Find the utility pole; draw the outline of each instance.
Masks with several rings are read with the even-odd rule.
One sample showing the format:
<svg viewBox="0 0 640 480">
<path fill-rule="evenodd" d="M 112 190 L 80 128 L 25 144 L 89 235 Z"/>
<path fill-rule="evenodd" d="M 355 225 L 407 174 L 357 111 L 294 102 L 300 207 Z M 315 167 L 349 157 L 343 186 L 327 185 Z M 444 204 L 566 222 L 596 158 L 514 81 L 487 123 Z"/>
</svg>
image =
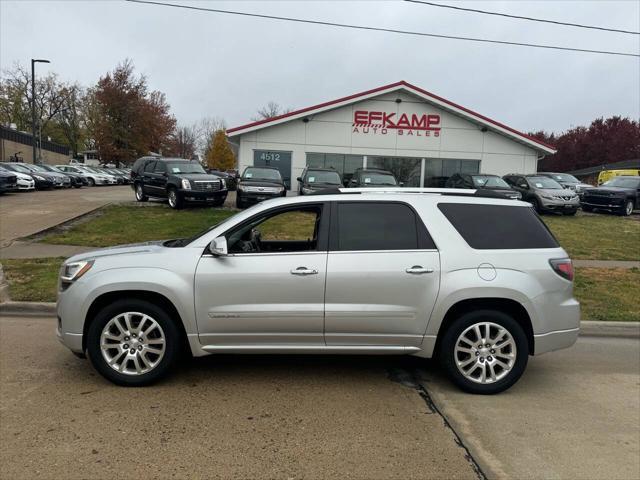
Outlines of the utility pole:
<svg viewBox="0 0 640 480">
<path fill-rule="evenodd" d="M 40 59 L 31 59 L 31 90 L 32 130 L 32 158 L 33 164 L 37 164 L 37 155 L 36 140 L 37 136 L 36 117 L 36 111 L 35 88 L 35 63 L 50 63 L 50 60 Z"/>
</svg>

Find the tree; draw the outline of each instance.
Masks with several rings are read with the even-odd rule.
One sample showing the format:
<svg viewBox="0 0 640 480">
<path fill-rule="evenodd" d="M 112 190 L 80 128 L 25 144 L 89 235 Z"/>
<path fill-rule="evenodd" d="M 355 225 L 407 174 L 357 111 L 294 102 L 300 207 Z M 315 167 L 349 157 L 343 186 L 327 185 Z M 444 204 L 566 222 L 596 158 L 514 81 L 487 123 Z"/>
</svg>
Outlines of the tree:
<svg viewBox="0 0 640 480">
<path fill-rule="evenodd" d="M 195 156 L 196 152 L 199 132 L 196 125 L 191 126 L 178 126 L 172 135 L 170 141 L 169 151 L 171 154 L 184 159 L 191 159 Z"/>
<path fill-rule="evenodd" d="M 175 131 L 176 121 L 169 111 L 170 108 L 163 93 L 148 90 L 146 77 L 134 75 L 134 66 L 130 60 L 126 60 L 99 80 L 96 86 L 89 91 L 90 117 L 88 123 L 94 141 L 100 156 L 104 161 L 111 161 L 119 165 L 123 161 L 128 161 L 151 152 L 160 152 L 170 146 L 171 134 Z"/>
<path fill-rule="evenodd" d="M 221 130 L 226 130 L 226 121 L 220 117 L 206 117 L 199 122 L 197 126 L 198 132 L 198 152 L 206 158 L 213 145 L 213 141 L 216 131 Z"/>
<path fill-rule="evenodd" d="M 555 146 L 557 150 L 556 154 L 545 157 L 538 165 L 538 170 L 556 171 L 565 172 L 620 161 L 640 158 L 640 122 L 618 116 L 614 116 L 606 119 L 600 118 L 593 121 L 588 127 L 578 126 L 558 135 L 552 133 L 540 132 L 531 133 L 533 137 Z"/>
<path fill-rule="evenodd" d="M 223 171 L 235 168 L 236 160 L 235 162 L 235 157 L 228 143 L 225 130 L 221 129 L 214 133 L 212 143 L 212 147 L 209 151 L 206 157 L 208 167 L 212 169 Z"/>
<path fill-rule="evenodd" d="M 270 119 L 287 113 L 292 110 L 289 108 L 284 108 L 274 101 L 270 101 L 266 105 L 262 107 L 257 110 L 257 116 L 252 118 L 253 121 L 257 121 Z"/>
</svg>

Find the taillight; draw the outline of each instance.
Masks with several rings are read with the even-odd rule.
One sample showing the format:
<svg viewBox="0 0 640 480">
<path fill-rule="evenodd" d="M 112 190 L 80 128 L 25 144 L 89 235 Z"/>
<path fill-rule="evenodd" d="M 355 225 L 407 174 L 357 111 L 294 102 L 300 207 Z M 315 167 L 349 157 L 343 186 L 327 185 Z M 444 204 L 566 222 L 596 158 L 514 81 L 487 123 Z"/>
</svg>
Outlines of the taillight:
<svg viewBox="0 0 640 480">
<path fill-rule="evenodd" d="M 555 272 L 562 277 L 570 281 L 573 281 L 574 275 L 573 265 L 571 260 L 567 258 L 563 259 L 555 259 L 549 260 L 550 265 Z"/>
</svg>

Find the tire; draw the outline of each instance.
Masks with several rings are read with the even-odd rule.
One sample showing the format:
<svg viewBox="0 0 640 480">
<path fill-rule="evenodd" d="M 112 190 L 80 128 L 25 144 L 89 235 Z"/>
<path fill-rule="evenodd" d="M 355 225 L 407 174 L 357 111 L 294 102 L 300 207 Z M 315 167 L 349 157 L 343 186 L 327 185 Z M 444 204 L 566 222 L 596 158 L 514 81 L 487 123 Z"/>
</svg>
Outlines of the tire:
<svg viewBox="0 0 640 480">
<path fill-rule="evenodd" d="M 95 180 L 93 178 L 89 177 L 88 180 L 88 185 L 89 187 L 93 187 L 97 184 L 95 184 Z"/>
<path fill-rule="evenodd" d="M 128 386 L 143 386 L 156 382 L 168 373 L 180 352 L 181 339 L 177 326 L 161 307 L 147 301 L 125 298 L 112 303 L 100 311 L 89 326 L 87 334 L 87 353 L 95 369 L 104 377 L 117 385 Z M 139 341 L 141 331 L 147 331 L 143 338 Z M 103 349 L 103 344 L 111 346 Z M 113 366 L 109 365 L 109 360 L 113 361 Z M 129 320 L 129 328 L 127 324 L 127 316 Z M 104 336 L 110 334 L 109 338 Z M 157 353 L 151 349 L 161 352 Z"/>
<path fill-rule="evenodd" d="M 178 210 L 183 208 L 183 200 L 179 193 L 176 189 L 172 187 L 173 188 L 169 188 L 167 194 L 169 205 L 172 209 Z"/>
<path fill-rule="evenodd" d="M 148 201 L 148 196 L 144 194 L 142 184 L 139 183 L 135 185 L 135 193 L 136 201 L 140 202 L 144 202 Z"/>
<path fill-rule="evenodd" d="M 563 211 L 563 215 L 566 216 L 575 216 L 577 212 L 577 210 L 571 210 L 569 211 Z"/>
<path fill-rule="evenodd" d="M 630 216 L 633 212 L 634 207 L 634 203 L 633 200 L 626 200 L 624 206 L 620 211 L 620 215 L 625 216 Z"/>
<path fill-rule="evenodd" d="M 236 196 L 236 207 L 239 209 L 243 209 L 245 206 L 243 201 L 242 200 L 240 195 L 238 193 Z"/>
<path fill-rule="evenodd" d="M 464 314 L 454 321 L 444 334 L 439 352 L 440 359 L 451 381 L 464 391 L 475 394 L 495 394 L 506 390 L 516 383 L 523 373 L 527 365 L 529 352 L 527 337 L 523 329 L 511 316 L 497 310 L 480 310 Z M 485 325 L 489 325 L 489 342 L 482 338 L 477 339 L 475 326 L 479 326 L 482 337 L 486 334 Z M 502 344 L 508 339 L 511 343 L 499 349 L 492 349 L 491 346 Z M 478 346 L 483 339 L 490 347 L 478 351 Z M 458 344 L 471 352 L 455 351 Z M 506 355 L 510 352 L 516 356 L 510 361 Z M 469 359 L 472 363 L 467 368 L 464 363 Z M 482 379 L 483 370 L 489 378 Z M 493 370 L 495 379 L 491 378 L 490 371 Z M 461 369 L 466 367 L 466 375 Z M 502 367 L 501 363 L 509 368 Z M 498 329 L 504 329 L 503 333 Z"/>
</svg>

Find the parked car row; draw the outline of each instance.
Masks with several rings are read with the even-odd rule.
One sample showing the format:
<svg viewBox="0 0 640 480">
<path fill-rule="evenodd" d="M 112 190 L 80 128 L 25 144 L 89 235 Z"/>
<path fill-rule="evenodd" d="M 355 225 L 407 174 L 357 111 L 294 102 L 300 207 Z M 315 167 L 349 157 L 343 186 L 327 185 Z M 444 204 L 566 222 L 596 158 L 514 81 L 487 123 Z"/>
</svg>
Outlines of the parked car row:
<svg viewBox="0 0 640 480">
<path fill-rule="evenodd" d="M 78 164 L 64 165 L 33 164 L 17 162 L 0 162 L 0 193 L 57 188 L 80 188 L 86 186 L 109 185 L 118 185 L 130 182 L 129 172 L 125 169 L 105 168 L 94 167 Z"/>
</svg>

